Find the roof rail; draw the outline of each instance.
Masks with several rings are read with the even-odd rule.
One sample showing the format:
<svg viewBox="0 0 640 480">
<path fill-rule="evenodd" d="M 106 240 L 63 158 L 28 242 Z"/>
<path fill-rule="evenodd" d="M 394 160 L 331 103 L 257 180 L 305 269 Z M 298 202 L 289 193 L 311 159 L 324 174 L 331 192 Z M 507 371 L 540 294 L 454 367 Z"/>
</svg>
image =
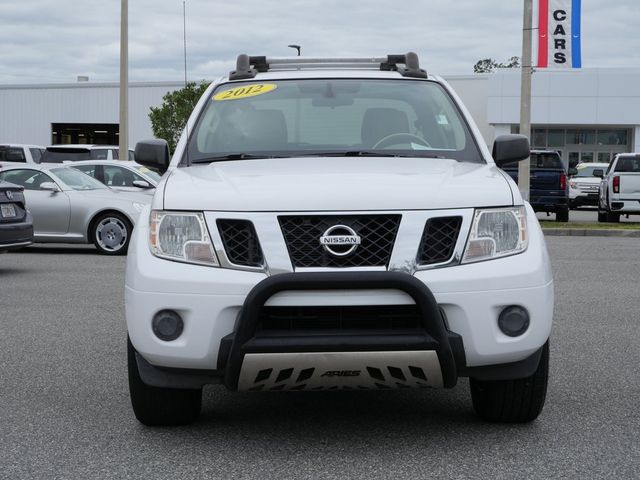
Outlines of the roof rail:
<svg viewBox="0 0 640 480">
<path fill-rule="evenodd" d="M 427 78 L 427 72 L 419 67 L 418 55 L 412 51 L 406 54 L 396 55 L 388 55 L 384 57 L 344 58 L 329 58 L 295 57 L 274 58 L 263 56 L 249 56 L 243 53 L 237 57 L 236 69 L 229 74 L 229 80 L 251 79 L 255 77 L 257 73 L 278 70 L 323 69 L 352 69 L 356 68 L 371 69 L 376 69 L 384 71 L 396 71 L 405 77 L 420 78 Z"/>
</svg>

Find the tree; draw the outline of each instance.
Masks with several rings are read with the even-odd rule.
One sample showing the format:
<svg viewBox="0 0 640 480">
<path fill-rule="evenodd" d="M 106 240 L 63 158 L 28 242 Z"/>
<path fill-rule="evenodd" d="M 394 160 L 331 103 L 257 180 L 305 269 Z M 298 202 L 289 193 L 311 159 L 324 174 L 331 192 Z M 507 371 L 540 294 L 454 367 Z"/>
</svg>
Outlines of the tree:
<svg viewBox="0 0 640 480">
<path fill-rule="evenodd" d="M 155 137 L 166 140 L 172 153 L 174 151 L 181 134 L 188 119 L 197 102 L 209 85 L 209 82 L 202 81 L 199 85 L 194 82 L 189 82 L 181 89 L 169 92 L 163 96 L 163 104 L 159 107 L 151 107 L 149 115 L 152 126 L 152 130 Z"/>
<path fill-rule="evenodd" d="M 513 56 L 503 63 L 499 63 L 492 59 L 483 59 L 478 61 L 474 66 L 474 73 L 491 73 L 494 69 L 499 68 L 516 68 L 520 67 L 520 58 L 517 56 Z"/>
</svg>

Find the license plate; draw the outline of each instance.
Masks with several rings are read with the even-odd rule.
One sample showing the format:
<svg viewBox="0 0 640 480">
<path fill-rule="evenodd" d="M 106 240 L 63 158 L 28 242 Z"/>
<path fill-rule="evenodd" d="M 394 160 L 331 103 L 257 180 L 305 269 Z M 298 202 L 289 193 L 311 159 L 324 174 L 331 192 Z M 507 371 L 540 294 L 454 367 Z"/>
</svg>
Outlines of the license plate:
<svg viewBox="0 0 640 480">
<path fill-rule="evenodd" d="M 1 204 L 0 207 L 0 212 L 3 217 L 8 218 L 16 217 L 16 213 L 15 206 L 12 204 Z"/>
</svg>

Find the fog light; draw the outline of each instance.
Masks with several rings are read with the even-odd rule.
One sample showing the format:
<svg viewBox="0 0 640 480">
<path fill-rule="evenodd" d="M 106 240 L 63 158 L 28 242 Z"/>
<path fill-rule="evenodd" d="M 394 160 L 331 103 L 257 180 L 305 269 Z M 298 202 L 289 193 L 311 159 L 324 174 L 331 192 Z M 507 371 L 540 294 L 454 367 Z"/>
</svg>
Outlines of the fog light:
<svg viewBox="0 0 640 480">
<path fill-rule="evenodd" d="M 506 335 L 512 337 L 516 337 L 525 333 L 529 326 L 529 314 L 525 308 L 518 306 L 509 306 L 504 308 L 500 314 L 498 320 L 498 324 L 501 331 Z"/>
<path fill-rule="evenodd" d="M 162 310 L 154 315 L 152 322 L 152 329 L 155 335 L 160 339 L 164 341 L 172 341 L 178 338 L 183 331 L 184 323 L 179 314 L 171 310 Z"/>
</svg>

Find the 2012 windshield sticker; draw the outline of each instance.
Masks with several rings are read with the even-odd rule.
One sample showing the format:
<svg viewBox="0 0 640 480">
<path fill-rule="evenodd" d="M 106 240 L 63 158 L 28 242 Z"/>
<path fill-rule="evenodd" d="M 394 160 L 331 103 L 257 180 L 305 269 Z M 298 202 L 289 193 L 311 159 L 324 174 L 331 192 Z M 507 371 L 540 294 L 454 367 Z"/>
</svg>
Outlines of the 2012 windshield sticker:
<svg viewBox="0 0 640 480">
<path fill-rule="evenodd" d="M 236 100 L 264 94 L 272 91 L 277 88 L 277 84 L 253 84 L 245 86 L 238 87 L 223 91 L 218 93 L 213 96 L 214 101 Z"/>
</svg>

